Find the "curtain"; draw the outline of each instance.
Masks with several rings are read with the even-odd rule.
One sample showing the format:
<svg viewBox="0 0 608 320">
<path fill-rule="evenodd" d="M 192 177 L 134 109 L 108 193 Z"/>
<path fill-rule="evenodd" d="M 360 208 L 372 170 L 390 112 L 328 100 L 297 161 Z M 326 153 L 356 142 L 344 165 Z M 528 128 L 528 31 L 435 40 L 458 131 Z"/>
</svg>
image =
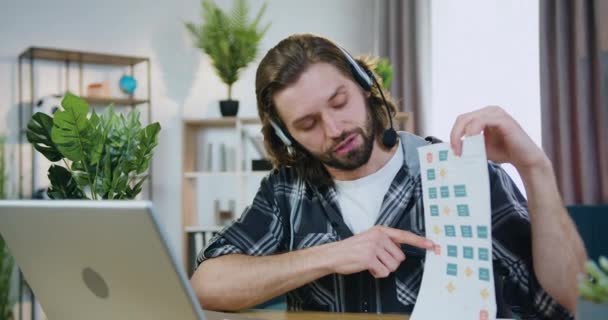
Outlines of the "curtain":
<svg viewBox="0 0 608 320">
<path fill-rule="evenodd" d="M 378 50 L 380 56 L 388 58 L 394 69 L 394 76 L 390 91 L 397 103 L 398 111 L 405 111 L 410 113 L 410 117 L 405 130 L 421 135 L 423 120 L 421 81 L 420 52 L 422 48 L 420 44 L 421 22 L 419 15 L 420 7 L 426 5 L 416 0 L 379 0 L 378 21 Z"/>
<path fill-rule="evenodd" d="M 543 147 L 554 165 L 559 186 L 566 204 L 584 204 L 588 205 L 608 203 L 608 1 L 598 0 L 540 0 L 541 115 Z"/>
</svg>

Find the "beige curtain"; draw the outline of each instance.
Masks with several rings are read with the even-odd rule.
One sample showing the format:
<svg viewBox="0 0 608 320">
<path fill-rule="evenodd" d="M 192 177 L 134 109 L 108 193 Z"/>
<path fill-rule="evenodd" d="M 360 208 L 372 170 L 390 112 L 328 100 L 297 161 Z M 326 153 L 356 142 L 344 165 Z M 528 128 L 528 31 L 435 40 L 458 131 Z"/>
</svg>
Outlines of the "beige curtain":
<svg viewBox="0 0 608 320">
<path fill-rule="evenodd" d="M 608 0 L 540 0 L 541 101 L 542 115 L 543 146 L 554 165 L 559 185 L 566 204 L 608 204 Z"/>
<path fill-rule="evenodd" d="M 419 60 L 419 29 L 420 23 L 417 12 L 421 4 L 416 0 L 379 0 L 378 25 L 378 45 L 379 55 L 389 59 L 394 68 L 394 78 L 390 90 L 393 97 L 397 100 L 400 111 L 409 111 L 412 115 L 405 129 L 418 135 L 423 132 L 422 123 L 421 92 Z"/>
</svg>

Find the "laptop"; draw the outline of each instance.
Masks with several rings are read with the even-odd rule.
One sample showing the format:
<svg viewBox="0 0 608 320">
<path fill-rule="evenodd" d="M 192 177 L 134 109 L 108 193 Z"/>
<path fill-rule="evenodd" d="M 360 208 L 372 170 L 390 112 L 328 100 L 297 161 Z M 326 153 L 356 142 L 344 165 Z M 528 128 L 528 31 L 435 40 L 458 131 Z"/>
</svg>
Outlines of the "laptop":
<svg viewBox="0 0 608 320">
<path fill-rule="evenodd" d="M 186 320 L 251 319 L 233 314 L 203 311 L 180 264 L 170 249 L 151 202 L 145 201 L 20 200 L 16 201 L 0 201 L 0 233 L 49 319 L 101 319 L 127 319 L 131 320 L 174 319 Z"/>
</svg>

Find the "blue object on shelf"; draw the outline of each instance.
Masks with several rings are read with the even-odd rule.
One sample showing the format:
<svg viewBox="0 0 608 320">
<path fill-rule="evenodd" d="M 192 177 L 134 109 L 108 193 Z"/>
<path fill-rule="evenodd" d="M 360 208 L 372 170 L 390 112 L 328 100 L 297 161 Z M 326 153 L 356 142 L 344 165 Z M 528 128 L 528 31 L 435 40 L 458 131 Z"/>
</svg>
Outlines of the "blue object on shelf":
<svg viewBox="0 0 608 320">
<path fill-rule="evenodd" d="M 127 94 L 132 94 L 137 87 L 137 82 L 135 78 L 131 76 L 127 75 L 123 75 L 120 79 L 119 84 L 119 86 L 122 91 Z"/>
</svg>

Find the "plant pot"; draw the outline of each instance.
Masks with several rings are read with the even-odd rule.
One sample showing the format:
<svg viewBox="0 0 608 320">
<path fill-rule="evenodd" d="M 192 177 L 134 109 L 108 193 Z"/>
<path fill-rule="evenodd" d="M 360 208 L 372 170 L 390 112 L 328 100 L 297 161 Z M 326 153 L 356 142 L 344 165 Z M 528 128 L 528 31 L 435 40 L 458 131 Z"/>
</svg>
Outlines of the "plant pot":
<svg viewBox="0 0 608 320">
<path fill-rule="evenodd" d="M 236 116 L 238 112 L 239 105 L 239 101 L 237 100 L 221 100 L 220 103 L 220 109 L 221 115 L 225 117 Z"/>
<path fill-rule="evenodd" d="M 608 318 L 608 304 L 600 304 L 594 303 L 590 301 L 582 299 L 579 299 L 577 304 L 576 319 L 579 320 L 604 320 Z"/>
</svg>

